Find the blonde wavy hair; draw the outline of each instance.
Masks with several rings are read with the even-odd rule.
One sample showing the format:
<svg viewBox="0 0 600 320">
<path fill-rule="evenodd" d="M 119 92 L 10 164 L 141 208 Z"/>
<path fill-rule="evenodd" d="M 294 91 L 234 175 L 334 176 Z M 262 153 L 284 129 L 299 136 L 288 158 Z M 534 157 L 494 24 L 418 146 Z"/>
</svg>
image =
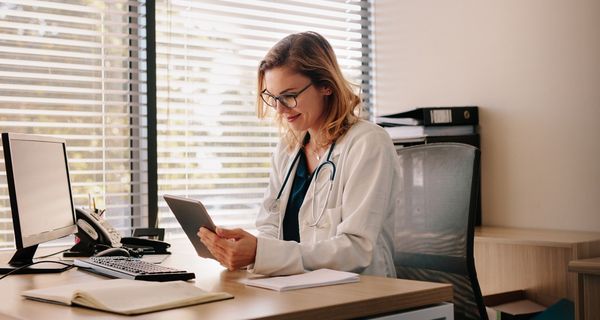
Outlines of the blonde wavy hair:
<svg viewBox="0 0 600 320">
<path fill-rule="evenodd" d="M 344 78 L 339 66 L 334 52 L 328 41 L 318 33 L 309 31 L 286 36 L 272 47 L 260 63 L 258 69 L 257 114 L 260 119 L 267 117 L 271 108 L 261 99 L 260 95 L 265 88 L 265 72 L 271 69 L 285 66 L 309 78 L 316 88 L 329 88 L 333 94 L 326 97 L 324 126 L 320 129 L 319 137 L 314 137 L 321 148 L 329 145 L 345 134 L 352 125 L 358 121 L 358 114 L 361 101 L 359 96 L 354 93 L 351 83 Z M 301 143 L 303 132 L 294 130 L 277 114 L 276 119 L 283 137 L 290 150 Z"/>
</svg>

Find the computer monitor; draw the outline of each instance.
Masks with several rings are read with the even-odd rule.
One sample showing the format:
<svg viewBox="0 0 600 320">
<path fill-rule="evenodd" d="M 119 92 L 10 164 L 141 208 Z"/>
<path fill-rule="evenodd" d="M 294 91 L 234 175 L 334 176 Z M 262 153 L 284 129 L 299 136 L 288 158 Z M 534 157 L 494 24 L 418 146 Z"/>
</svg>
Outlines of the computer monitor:
<svg viewBox="0 0 600 320">
<path fill-rule="evenodd" d="M 8 265 L 0 266 L 0 274 L 9 272 L 19 267 L 32 263 L 38 244 L 57 239 L 75 233 L 77 229 L 72 198 L 66 151 L 66 140 L 57 138 L 24 134 L 2 133 L 3 149 L 14 231 L 15 241 L 17 250 Z M 21 269 L 16 273 L 32 273 L 61 272 L 66 268 L 62 265 L 44 263 Z"/>
</svg>

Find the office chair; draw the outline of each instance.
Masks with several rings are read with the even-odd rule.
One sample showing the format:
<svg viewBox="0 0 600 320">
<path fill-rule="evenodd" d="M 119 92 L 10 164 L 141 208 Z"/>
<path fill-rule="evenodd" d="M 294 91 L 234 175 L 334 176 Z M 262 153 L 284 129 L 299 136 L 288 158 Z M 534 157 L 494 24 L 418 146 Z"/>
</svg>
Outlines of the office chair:
<svg viewBox="0 0 600 320">
<path fill-rule="evenodd" d="M 403 189 L 397 203 L 394 237 L 394 261 L 398 278 L 448 283 L 453 284 L 455 319 L 488 319 L 475 270 L 473 250 L 475 211 L 478 197 L 480 153 L 478 149 L 470 145 L 455 143 L 435 143 L 402 148 L 398 152 L 403 184 Z"/>
</svg>

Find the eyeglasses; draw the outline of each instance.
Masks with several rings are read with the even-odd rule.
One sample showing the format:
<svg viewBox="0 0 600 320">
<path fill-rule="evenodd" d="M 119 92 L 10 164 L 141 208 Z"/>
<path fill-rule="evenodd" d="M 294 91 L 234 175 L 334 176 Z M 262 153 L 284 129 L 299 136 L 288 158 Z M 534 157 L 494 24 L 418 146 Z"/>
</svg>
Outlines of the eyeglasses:
<svg viewBox="0 0 600 320">
<path fill-rule="evenodd" d="M 302 93 L 308 89 L 312 85 L 312 81 L 298 92 L 296 93 L 282 94 L 278 96 L 275 96 L 269 93 L 268 93 L 266 89 L 262 91 L 261 96 L 262 100 L 269 106 L 277 110 L 277 100 L 284 106 L 288 108 L 295 108 L 297 105 L 297 97 Z"/>
</svg>

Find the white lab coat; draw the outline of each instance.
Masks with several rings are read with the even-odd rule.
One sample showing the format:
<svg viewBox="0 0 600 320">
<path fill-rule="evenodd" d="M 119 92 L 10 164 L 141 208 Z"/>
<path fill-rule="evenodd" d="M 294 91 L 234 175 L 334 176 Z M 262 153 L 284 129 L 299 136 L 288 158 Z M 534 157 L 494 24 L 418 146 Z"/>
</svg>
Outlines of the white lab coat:
<svg viewBox="0 0 600 320">
<path fill-rule="evenodd" d="M 273 166 L 266 195 L 258 215 L 256 225 L 259 232 L 255 262 L 249 269 L 253 272 L 266 275 L 283 275 L 300 273 L 304 271 L 325 268 L 391 277 L 395 276 L 392 253 L 394 221 L 393 217 L 400 188 L 399 166 L 395 149 L 387 132 L 375 124 L 361 120 L 350 128 L 348 132 L 337 141 L 331 157 L 337 168 L 331 193 L 327 202 L 323 216 L 316 226 L 311 226 L 322 210 L 328 190 L 329 170 L 325 170 L 312 180 L 299 212 L 300 243 L 293 241 L 283 241 L 282 223 L 296 168 L 292 172 L 280 199 L 278 212 L 268 212 L 299 149 L 287 151 L 284 142 L 279 144 L 273 156 Z M 315 199 L 317 208 L 313 218 L 312 210 Z M 319 189 L 313 198 L 316 179 Z M 323 158 L 327 157 L 328 149 Z"/>
</svg>

